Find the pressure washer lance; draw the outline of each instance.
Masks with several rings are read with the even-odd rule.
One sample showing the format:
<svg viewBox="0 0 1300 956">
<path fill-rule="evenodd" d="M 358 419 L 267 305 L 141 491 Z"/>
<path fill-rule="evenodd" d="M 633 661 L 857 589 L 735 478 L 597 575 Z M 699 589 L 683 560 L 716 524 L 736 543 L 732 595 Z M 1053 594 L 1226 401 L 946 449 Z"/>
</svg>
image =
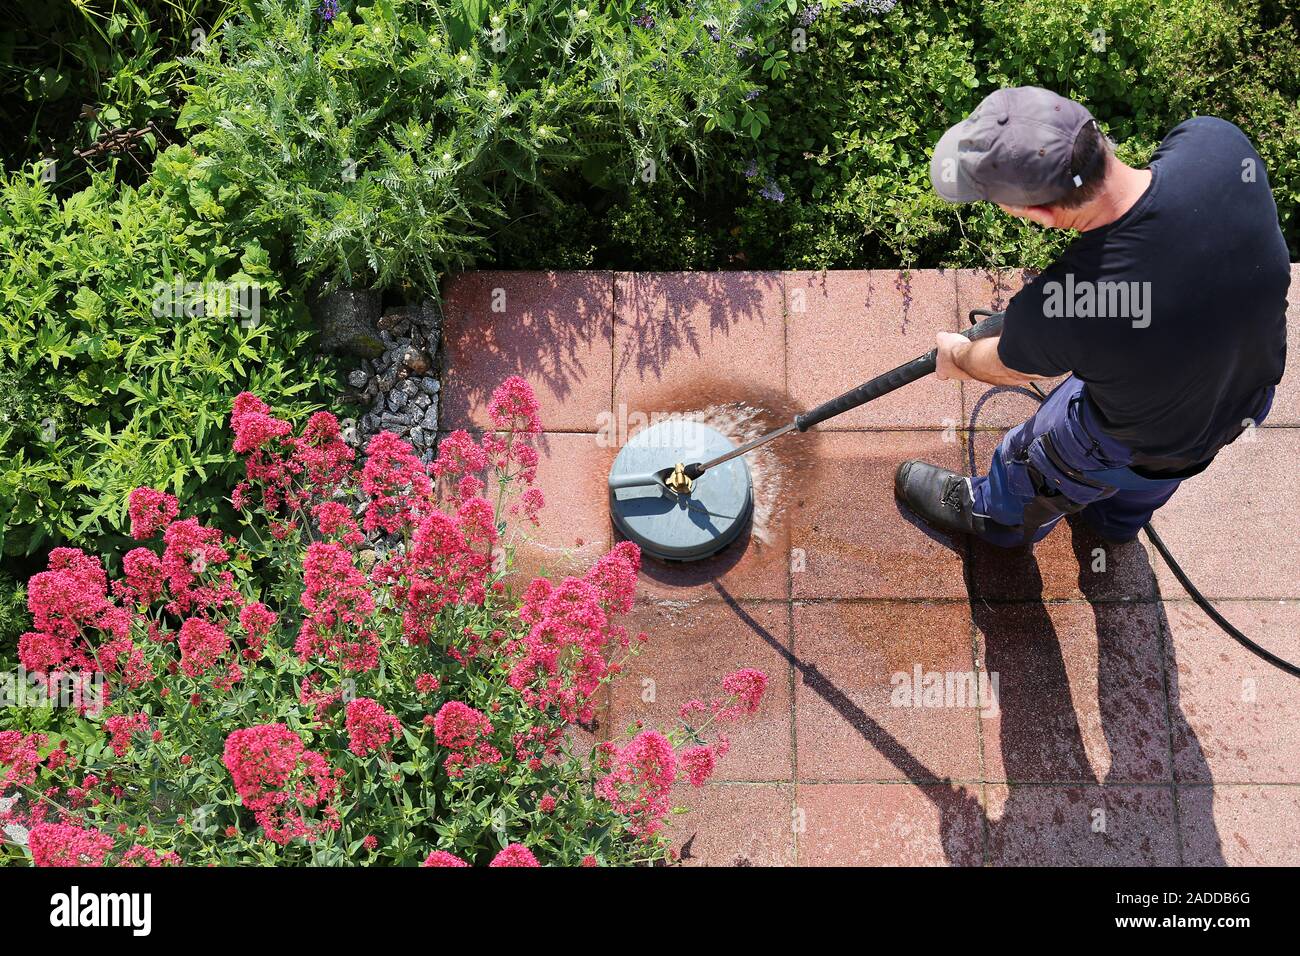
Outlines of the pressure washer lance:
<svg viewBox="0 0 1300 956">
<path fill-rule="evenodd" d="M 878 376 L 847 392 L 805 413 L 798 415 L 790 422 L 725 454 L 703 463 L 678 464 L 653 476 L 653 480 L 660 481 L 676 494 L 688 494 L 695 481 L 711 468 L 749 452 L 783 435 L 796 430 L 804 432 L 813 426 L 894 391 L 935 372 L 937 360 L 937 348 Z M 961 333 L 972 341 L 1001 335 L 1004 313 L 995 313 Z"/>
</svg>

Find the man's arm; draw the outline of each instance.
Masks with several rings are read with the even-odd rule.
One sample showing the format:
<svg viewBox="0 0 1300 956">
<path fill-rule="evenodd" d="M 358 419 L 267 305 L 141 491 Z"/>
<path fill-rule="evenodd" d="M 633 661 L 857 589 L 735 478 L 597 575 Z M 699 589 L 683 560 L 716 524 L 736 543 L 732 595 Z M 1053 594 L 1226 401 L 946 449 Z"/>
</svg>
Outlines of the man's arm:
<svg viewBox="0 0 1300 956">
<path fill-rule="evenodd" d="M 975 380 L 995 385 L 1025 385 L 1037 377 L 1013 370 L 1002 363 L 998 354 L 999 337 L 989 338 L 972 342 L 962 335 L 949 332 L 938 332 L 937 337 L 937 354 L 936 377 L 942 380 Z"/>
</svg>

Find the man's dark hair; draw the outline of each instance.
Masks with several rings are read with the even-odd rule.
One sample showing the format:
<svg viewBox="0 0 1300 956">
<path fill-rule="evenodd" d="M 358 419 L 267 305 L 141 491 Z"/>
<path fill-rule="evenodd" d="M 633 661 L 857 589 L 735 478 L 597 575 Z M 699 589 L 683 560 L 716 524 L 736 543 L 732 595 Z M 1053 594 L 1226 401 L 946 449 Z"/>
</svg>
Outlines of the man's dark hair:
<svg viewBox="0 0 1300 956">
<path fill-rule="evenodd" d="M 1070 189 L 1063 197 L 1049 205 L 1059 208 L 1077 208 L 1093 200 L 1101 191 L 1105 177 L 1110 144 L 1095 120 L 1090 120 L 1080 131 L 1075 139 L 1070 172 L 1081 180 L 1081 185 Z"/>
</svg>

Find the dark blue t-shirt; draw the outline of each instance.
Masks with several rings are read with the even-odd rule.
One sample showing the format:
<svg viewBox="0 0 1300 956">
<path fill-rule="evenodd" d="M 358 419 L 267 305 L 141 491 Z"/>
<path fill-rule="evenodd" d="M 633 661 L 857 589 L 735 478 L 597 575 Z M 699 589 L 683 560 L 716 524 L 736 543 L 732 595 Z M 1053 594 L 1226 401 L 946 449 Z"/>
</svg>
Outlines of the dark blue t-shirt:
<svg viewBox="0 0 1300 956">
<path fill-rule="evenodd" d="M 1289 258 L 1262 160 L 1246 136 L 1234 124 L 1212 117 L 1198 117 L 1182 123 L 1168 135 L 1151 160 L 1152 182 L 1134 206 L 1114 223 L 1082 233 L 1053 265 L 1019 292 L 1009 304 L 998 350 L 1003 364 L 1022 373 L 1051 376 L 1072 372 L 1086 384 L 1084 392 L 1105 432 L 1135 452 L 1134 463 L 1149 472 L 1174 472 L 1207 462 L 1262 408 L 1267 388 L 1279 382 L 1285 365 L 1287 291 L 1290 280 Z"/>
</svg>

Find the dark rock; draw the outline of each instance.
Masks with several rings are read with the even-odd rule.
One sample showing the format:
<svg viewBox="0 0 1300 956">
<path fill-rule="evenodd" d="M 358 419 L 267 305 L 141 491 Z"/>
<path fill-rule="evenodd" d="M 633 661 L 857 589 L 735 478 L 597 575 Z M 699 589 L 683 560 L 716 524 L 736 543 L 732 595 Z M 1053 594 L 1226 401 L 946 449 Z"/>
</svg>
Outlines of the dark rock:
<svg viewBox="0 0 1300 956">
<path fill-rule="evenodd" d="M 327 353 L 373 358 L 382 353 L 383 345 L 378 335 L 377 323 L 379 318 L 380 298 L 378 293 L 368 290 L 339 290 L 323 297 L 315 304 L 314 317 L 320 330 L 320 348 Z"/>
<path fill-rule="evenodd" d="M 443 325 L 443 317 L 440 305 L 434 299 L 426 299 L 415 309 L 415 324 L 422 329 L 428 341 L 433 344 L 434 350 L 440 339 Z"/>
<path fill-rule="evenodd" d="M 408 347 L 401 352 L 400 359 L 403 367 L 412 375 L 423 376 L 430 370 L 431 360 L 427 353 L 413 347 Z"/>
</svg>

